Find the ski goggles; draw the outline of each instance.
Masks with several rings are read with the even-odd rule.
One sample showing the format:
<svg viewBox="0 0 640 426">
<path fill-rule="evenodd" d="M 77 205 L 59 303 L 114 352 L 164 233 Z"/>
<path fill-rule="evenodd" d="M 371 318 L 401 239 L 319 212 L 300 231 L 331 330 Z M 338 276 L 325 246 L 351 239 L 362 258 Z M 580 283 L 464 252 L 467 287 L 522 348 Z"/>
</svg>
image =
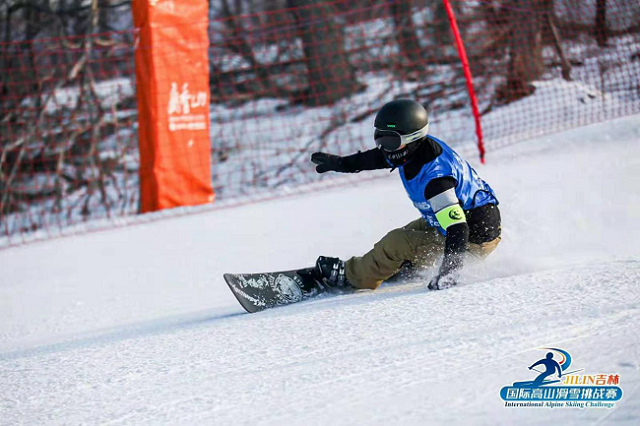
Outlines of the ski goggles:
<svg viewBox="0 0 640 426">
<path fill-rule="evenodd" d="M 374 138 L 377 148 L 381 149 L 388 152 L 396 151 L 398 149 L 402 146 L 415 141 L 421 139 L 427 135 L 429 125 L 427 124 L 421 129 L 415 132 L 406 135 L 402 135 L 396 131 L 390 130 L 382 130 L 375 127 Z"/>
</svg>

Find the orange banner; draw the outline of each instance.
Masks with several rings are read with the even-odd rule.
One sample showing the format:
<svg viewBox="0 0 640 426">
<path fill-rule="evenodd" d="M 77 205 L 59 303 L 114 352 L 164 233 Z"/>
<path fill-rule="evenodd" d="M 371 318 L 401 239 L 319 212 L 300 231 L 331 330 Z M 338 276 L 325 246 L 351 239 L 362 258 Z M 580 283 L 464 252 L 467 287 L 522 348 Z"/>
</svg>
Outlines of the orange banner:
<svg viewBox="0 0 640 426">
<path fill-rule="evenodd" d="M 134 0 L 132 4 L 135 26 L 137 30 L 135 51 L 137 96 L 139 117 L 140 185 L 141 213 L 180 206 L 195 205 L 213 202 L 214 194 L 212 186 L 209 131 L 210 125 L 209 113 L 208 10 L 208 0 Z"/>
</svg>

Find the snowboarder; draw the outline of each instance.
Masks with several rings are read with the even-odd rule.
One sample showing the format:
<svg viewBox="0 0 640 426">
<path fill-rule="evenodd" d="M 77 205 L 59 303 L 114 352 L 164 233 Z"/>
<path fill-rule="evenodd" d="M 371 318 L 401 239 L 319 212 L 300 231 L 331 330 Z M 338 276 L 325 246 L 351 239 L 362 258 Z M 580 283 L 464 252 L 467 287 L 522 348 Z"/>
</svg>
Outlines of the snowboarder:
<svg viewBox="0 0 640 426">
<path fill-rule="evenodd" d="M 546 353 L 546 357 L 540 360 L 530 366 L 528 370 L 533 370 L 536 366 L 540 365 L 544 365 L 546 368 L 545 372 L 541 373 L 534 381 L 531 387 L 537 387 L 541 386 L 544 380 L 549 376 L 553 374 L 557 371 L 558 376 L 559 380 L 562 376 L 562 371 L 561 367 L 557 361 L 553 360 L 553 352 Z"/>
<path fill-rule="evenodd" d="M 319 256 L 314 269 L 326 285 L 336 288 L 347 287 L 374 289 L 404 268 L 414 269 L 434 265 L 439 255 L 445 253 L 438 273 L 428 284 L 428 289 L 437 290 L 455 285 L 466 252 L 482 259 L 492 252 L 501 240 L 501 222 L 497 199 L 491 187 L 479 177 L 474 169 L 444 142 L 428 134 L 428 113 L 422 105 L 412 100 L 400 99 L 385 104 L 376 115 L 374 125 L 374 137 L 376 148 L 344 157 L 321 152 L 313 153 L 311 157 L 318 173 L 329 172 L 356 173 L 366 170 L 397 168 L 409 197 L 422 216 L 401 228 L 392 230 L 362 257 L 353 257 L 345 262 L 337 258 Z"/>
</svg>

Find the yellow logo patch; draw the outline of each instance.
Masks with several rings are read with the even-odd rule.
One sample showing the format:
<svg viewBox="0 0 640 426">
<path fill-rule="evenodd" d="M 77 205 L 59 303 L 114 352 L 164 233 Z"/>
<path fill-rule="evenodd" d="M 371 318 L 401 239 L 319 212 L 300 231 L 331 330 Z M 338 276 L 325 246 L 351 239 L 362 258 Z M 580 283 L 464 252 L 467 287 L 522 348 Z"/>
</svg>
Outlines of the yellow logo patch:
<svg viewBox="0 0 640 426">
<path fill-rule="evenodd" d="M 451 218 L 453 220 L 460 220 L 463 218 L 462 213 L 462 211 L 458 208 L 454 209 L 449 212 L 449 218 Z"/>
</svg>

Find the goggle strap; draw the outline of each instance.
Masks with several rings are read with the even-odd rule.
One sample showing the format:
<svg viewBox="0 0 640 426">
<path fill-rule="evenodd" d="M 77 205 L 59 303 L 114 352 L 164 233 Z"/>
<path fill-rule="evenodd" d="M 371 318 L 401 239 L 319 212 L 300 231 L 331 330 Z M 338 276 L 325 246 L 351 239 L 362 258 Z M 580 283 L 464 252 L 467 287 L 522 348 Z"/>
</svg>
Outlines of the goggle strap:
<svg viewBox="0 0 640 426">
<path fill-rule="evenodd" d="M 426 136 L 428 133 L 429 122 L 423 128 L 415 132 L 408 135 L 401 136 L 401 137 L 403 144 L 409 143 L 422 138 Z"/>
<path fill-rule="evenodd" d="M 374 128 L 377 130 L 389 132 L 394 133 L 400 137 L 401 141 L 401 145 L 413 142 L 424 137 L 428 135 L 429 122 L 424 127 L 410 134 L 406 135 L 402 135 L 396 131 L 392 130 L 386 130 Z"/>
</svg>

